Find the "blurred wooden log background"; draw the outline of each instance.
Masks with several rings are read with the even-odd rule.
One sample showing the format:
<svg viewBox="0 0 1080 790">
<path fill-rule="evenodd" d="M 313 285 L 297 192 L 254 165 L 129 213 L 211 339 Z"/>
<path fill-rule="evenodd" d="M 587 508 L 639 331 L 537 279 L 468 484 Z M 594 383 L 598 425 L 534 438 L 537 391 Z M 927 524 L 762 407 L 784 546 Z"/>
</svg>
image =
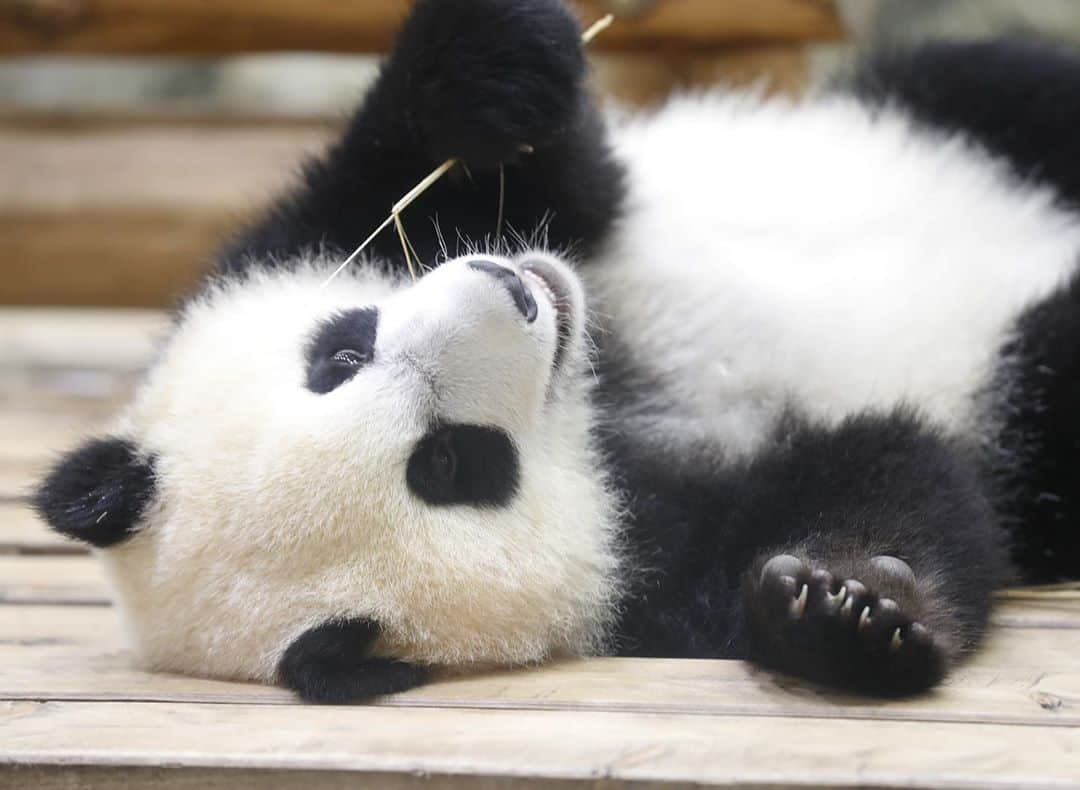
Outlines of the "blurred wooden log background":
<svg viewBox="0 0 1080 790">
<path fill-rule="evenodd" d="M 328 118 L 162 112 L 154 107 L 124 113 L 59 109 L 29 111 L 0 101 L 0 304 L 160 306 L 168 303 L 195 282 L 224 233 L 288 182 L 299 159 L 325 145 L 339 120 Z M 309 51 L 376 54 L 385 50 L 410 0 L 119 0 L 0 0 L 0 57 L 49 55 L 162 55 L 225 56 L 254 52 Z M 806 80 L 808 46 L 843 39 L 843 27 L 830 0 L 575 0 L 584 21 L 615 9 L 620 20 L 595 41 L 596 77 L 600 90 L 632 104 L 653 104 L 677 85 L 762 82 L 774 91 L 797 92 Z"/>
</svg>

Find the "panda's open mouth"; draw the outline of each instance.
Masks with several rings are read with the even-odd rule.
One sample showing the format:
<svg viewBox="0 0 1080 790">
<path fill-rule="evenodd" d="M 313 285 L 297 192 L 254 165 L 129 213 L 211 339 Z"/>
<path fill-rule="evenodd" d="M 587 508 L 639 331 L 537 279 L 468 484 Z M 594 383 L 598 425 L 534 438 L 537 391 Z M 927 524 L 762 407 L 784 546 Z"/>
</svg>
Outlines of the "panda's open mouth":
<svg viewBox="0 0 1080 790">
<path fill-rule="evenodd" d="M 555 313 L 557 338 L 553 365 L 557 370 L 562 362 L 574 330 L 574 290 L 567 281 L 565 274 L 552 264 L 540 258 L 524 260 L 520 265 L 524 278 L 535 286 L 534 290 L 546 297 L 554 309 Z"/>
</svg>

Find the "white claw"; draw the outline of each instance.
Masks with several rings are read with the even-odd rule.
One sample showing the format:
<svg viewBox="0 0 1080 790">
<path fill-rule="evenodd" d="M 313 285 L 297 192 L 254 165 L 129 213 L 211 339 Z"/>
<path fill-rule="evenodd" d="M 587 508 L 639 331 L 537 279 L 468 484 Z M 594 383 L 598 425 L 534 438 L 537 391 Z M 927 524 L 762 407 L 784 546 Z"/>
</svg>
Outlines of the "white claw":
<svg viewBox="0 0 1080 790">
<path fill-rule="evenodd" d="M 826 593 L 826 598 L 829 610 L 833 610 L 841 608 L 847 597 L 847 591 L 845 587 L 841 586 L 840 590 L 836 594 Z"/>
<path fill-rule="evenodd" d="M 899 627 L 894 630 L 890 643 L 890 651 L 895 652 L 902 646 L 903 642 L 901 635 L 901 630 Z"/>
<path fill-rule="evenodd" d="M 846 598 L 844 603 L 841 608 L 841 614 L 846 617 L 851 615 L 853 611 L 854 597 L 852 596 L 847 596 L 847 590 L 845 586 L 842 590 Z"/>
<path fill-rule="evenodd" d="M 861 631 L 862 630 L 868 627 L 871 619 L 870 614 L 870 606 L 865 606 L 859 618 L 858 627 Z"/>
<path fill-rule="evenodd" d="M 799 595 L 791 602 L 790 613 L 793 618 L 798 619 L 804 614 L 808 596 L 808 587 L 805 583 L 801 588 Z"/>
</svg>

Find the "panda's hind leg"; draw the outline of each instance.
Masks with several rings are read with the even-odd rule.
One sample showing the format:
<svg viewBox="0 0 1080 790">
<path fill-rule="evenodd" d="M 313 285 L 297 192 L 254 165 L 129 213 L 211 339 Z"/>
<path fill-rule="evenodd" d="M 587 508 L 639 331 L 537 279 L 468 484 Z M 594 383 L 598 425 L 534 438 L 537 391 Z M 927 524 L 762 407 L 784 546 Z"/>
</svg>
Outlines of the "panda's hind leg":
<svg viewBox="0 0 1080 790">
<path fill-rule="evenodd" d="M 883 696 L 915 693 L 935 685 L 964 654 L 976 647 L 988 623 L 993 592 L 1008 575 L 1000 530 L 968 454 L 915 414 L 904 410 L 855 415 L 832 427 L 794 420 L 769 451 L 761 454 L 731 484 L 737 555 L 727 561 L 741 565 L 740 652 L 757 663 L 844 689 Z"/>
<path fill-rule="evenodd" d="M 1080 358 L 1080 273 L 1062 288 L 1020 314 L 1001 353 L 991 396 L 990 428 L 994 435 L 985 461 L 996 491 L 995 505 L 1010 533 L 1013 560 L 1026 582 L 1047 582 L 1080 577 Z"/>
<path fill-rule="evenodd" d="M 957 650 L 946 614 L 940 611 L 933 586 L 919 580 L 907 562 L 891 555 L 878 555 L 859 561 L 846 560 L 824 564 L 804 555 L 776 554 L 753 569 L 756 579 L 745 587 L 751 628 L 755 631 L 754 658 L 760 662 L 822 682 L 868 693 L 891 695 L 910 693 L 933 686 L 943 677 Z"/>
</svg>

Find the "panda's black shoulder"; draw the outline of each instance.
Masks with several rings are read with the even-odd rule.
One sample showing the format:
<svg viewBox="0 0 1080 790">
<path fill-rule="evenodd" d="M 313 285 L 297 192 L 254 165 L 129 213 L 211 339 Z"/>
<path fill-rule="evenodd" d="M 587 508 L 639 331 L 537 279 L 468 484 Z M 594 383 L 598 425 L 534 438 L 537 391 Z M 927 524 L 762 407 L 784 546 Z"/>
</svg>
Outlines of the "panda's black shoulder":
<svg viewBox="0 0 1080 790">
<path fill-rule="evenodd" d="M 1011 37 L 977 42 L 932 42 L 913 47 L 887 50 L 862 58 L 849 87 L 861 100 L 872 105 L 887 105 L 908 112 L 918 123 L 951 133 L 963 133 L 993 154 L 1006 160 L 1020 179 L 1048 183 L 1073 207 L 1080 206 L 1080 77 L 1080 51 L 1040 39 Z"/>
</svg>

